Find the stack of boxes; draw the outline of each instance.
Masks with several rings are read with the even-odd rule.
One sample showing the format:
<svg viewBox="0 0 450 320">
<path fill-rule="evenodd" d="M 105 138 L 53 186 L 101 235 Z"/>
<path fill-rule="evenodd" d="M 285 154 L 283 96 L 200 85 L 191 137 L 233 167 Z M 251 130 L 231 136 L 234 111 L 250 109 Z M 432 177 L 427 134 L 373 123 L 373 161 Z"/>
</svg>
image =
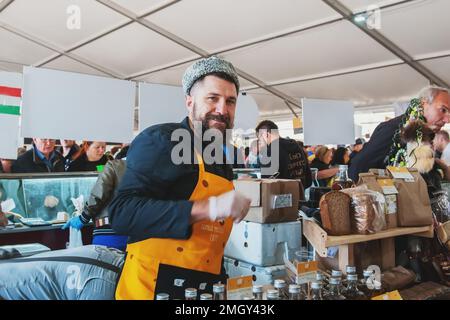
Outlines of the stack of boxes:
<svg viewBox="0 0 450 320">
<path fill-rule="evenodd" d="M 265 179 L 256 180 L 234 180 L 235 189 L 252 200 L 249 213 L 242 222 L 234 226 L 225 250 L 225 268 L 229 277 L 252 275 L 254 283 L 264 285 L 272 283 L 274 279 L 284 278 L 286 274 L 283 258 L 286 247 L 290 259 L 293 260 L 296 251 L 300 250 L 302 236 L 301 223 L 298 219 L 298 206 L 300 197 L 303 197 L 303 189 L 300 182 L 295 180 Z"/>
</svg>

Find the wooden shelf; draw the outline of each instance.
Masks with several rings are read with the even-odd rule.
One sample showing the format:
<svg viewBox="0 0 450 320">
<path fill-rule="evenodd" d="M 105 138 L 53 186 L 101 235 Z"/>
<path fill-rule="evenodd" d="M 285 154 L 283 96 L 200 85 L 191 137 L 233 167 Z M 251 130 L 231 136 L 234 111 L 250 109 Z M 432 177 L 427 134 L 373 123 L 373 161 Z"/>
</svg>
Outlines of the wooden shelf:
<svg viewBox="0 0 450 320">
<path fill-rule="evenodd" d="M 303 233 L 309 242 L 313 245 L 315 249 L 321 257 L 327 257 L 327 248 L 329 247 L 346 245 L 369 241 L 383 239 L 392 238 L 404 235 L 413 235 L 430 238 L 433 238 L 433 226 L 417 227 L 407 227 L 395 228 L 368 235 L 362 235 L 356 234 L 341 236 L 329 236 L 326 231 L 321 228 L 318 224 L 310 220 L 303 219 Z"/>
</svg>

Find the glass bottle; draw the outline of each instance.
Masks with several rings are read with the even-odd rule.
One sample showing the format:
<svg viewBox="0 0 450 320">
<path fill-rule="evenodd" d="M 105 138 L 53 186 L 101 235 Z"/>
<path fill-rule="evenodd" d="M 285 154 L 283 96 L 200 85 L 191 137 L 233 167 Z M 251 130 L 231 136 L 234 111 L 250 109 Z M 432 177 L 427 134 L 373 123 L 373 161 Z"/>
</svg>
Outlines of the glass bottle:
<svg viewBox="0 0 450 320">
<path fill-rule="evenodd" d="M 225 297 L 225 285 L 221 283 L 217 283 L 213 285 L 213 291 L 214 297 L 213 295 L 213 300 L 226 300 Z"/>
<path fill-rule="evenodd" d="M 289 287 L 289 300 L 305 300 L 305 297 L 301 290 L 300 286 L 295 284 L 290 284 Z"/>
<path fill-rule="evenodd" d="M 315 281 L 311 283 L 311 291 L 310 300 L 323 300 L 322 293 L 322 289 L 321 284 Z"/>
<path fill-rule="evenodd" d="M 342 278 L 342 271 L 338 270 L 332 270 L 331 276 L 330 281 L 331 279 L 331 278 L 335 278 L 339 279 L 340 283 L 340 287 L 341 293 L 344 288 Z"/>
<path fill-rule="evenodd" d="M 255 300 L 263 300 L 263 286 L 261 285 L 253 285 L 253 286 L 252 290 L 253 294 Z"/>
<path fill-rule="evenodd" d="M 347 298 L 341 294 L 341 290 L 340 289 L 341 283 L 340 279 L 336 278 L 331 278 L 330 281 L 328 289 L 328 291 L 324 296 L 324 300 L 344 300 Z"/>
<path fill-rule="evenodd" d="M 358 279 L 357 275 L 352 274 L 348 274 L 350 275 L 347 275 L 347 286 L 342 292 L 343 295 L 349 300 L 366 300 L 367 298 L 362 291 L 359 290 L 357 285 L 358 283 Z"/>
<path fill-rule="evenodd" d="M 369 288 L 368 289 L 367 280 L 373 275 L 373 271 L 371 270 L 364 270 L 363 273 L 363 277 L 359 282 L 359 286 L 360 290 L 368 296 L 369 296 L 369 292 L 372 290 Z"/>
<path fill-rule="evenodd" d="M 332 190 L 339 190 L 354 187 L 354 183 L 348 176 L 348 165 L 339 165 L 339 170 L 332 186 Z"/>
<path fill-rule="evenodd" d="M 156 300 L 169 300 L 169 294 L 165 293 L 160 293 L 156 295 Z"/>
<path fill-rule="evenodd" d="M 213 298 L 212 294 L 206 293 L 200 295 L 200 300 L 213 300 Z"/>
<path fill-rule="evenodd" d="M 197 289 L 193 288 L 186 288 L 185 291 L 185 300 L 197 300 Z"/>
<path fill-rule="evenodd" d="M 274 280 L 274 287 L 278 292 L 278 293 L 280 300 L 284 299 L 285 297 L 285 293 L 286 283 L 285 281 L 281 279 L 276 279 L 278 280 Z"/>
<path fill-rule="evenodd" d="M 279 295 L 279 291 L 275 289 L 270 289 L 268 290 L 267 291 L 267 300 L 280 300 Z"/>
</svg>

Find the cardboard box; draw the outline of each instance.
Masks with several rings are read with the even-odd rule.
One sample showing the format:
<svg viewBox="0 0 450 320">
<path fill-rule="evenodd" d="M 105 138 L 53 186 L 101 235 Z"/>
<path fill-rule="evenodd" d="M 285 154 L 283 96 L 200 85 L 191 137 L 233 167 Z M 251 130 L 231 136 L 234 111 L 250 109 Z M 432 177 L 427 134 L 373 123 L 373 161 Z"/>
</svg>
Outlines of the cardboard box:
<svg viewBox="0 0 450 320">
<path fill-rule="evenodd" d="M 303 189 L 299 180 L 263 179 L 244 179 L 242 180 L 234 180 L 235 189 L 251 199 L 251 207 L 247 215 L 243 220 L 260 223 L 276 223 L 281 222 L 296 221 L 298 217 L 300 194 L 303 194 Z"/>
</svg>

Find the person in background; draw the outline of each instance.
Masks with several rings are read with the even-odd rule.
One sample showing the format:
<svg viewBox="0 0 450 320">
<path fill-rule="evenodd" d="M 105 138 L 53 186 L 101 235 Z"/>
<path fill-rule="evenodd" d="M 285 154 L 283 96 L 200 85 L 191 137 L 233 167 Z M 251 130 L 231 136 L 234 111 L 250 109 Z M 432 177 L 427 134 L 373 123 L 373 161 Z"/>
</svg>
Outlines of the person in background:
<svg viewBox="0 0 450 320">
<path fill-rule="evenodd" d="M 278 157 L 278 162 L 279 166 L 278 170 L 279 174 L 272 173 L 273 176 L 279 179 L 295 179 L 301 180 L 303 189 L 308 188 L 312 183 L 312 176 L 306 155 L 297 141 L 290 139 L 280 137 L 278 131 L 278 126 L 272 121 L 268 120 L 264 120 L 257 125 L 256 129 L 256 133 L 259 143 L 261 146 L 259 157 L 261 167 L 271 167 L 272 162 L 264 158 Z M 279 154 L 277 155 L 273 154 L 272 147 L 277 142 L 279 146 Z"/>
<path fill-rule="evenodd" d="M 64 158 L 59 152 L 55 150 L 55 139 L 49 139 L 33 138 L 33 148 L 21 155 L 12 165 L 12 173 L 22 173 L 57 172 L 64 172 Z"/>
<path fill-rule="evenodd" d="M 0 173 L 12 173 L 12 165 L 14 161 L 15 160 L 7 159 L 0 159 Z"/>
<path fill-rule="evenodd" d="M 257 168 L 259 167 L 258 154 L 258 140 L 255 140 L 251 142 L 249 149 L 249 153 L 246 159 L 246 167 L 249 168 Z"/>
<path fill-rule="evenodd" d="M 348 164 L 350 160 L 350 153 L 348 149 L 344 147 L 340 147 L 334 152 L 333 157 L 331 162 L 331 166 L 345 165 L 349 165 Z"/>
<path fill-rule="evenodd" d="M 433 141 L 433 146 L 436 153 L 440 153 L 440 157 L 437 158 L 441 159 L 447 166 L 450 165 L 450 145 L 449 141 L 450 139 L 449 134 L 446 130 L 441 130 L 435 134 L 435 137 Z"/>
<path fill-rule="evenodd" d="M 318 168 L 318 182 L 321 187 L 326 187 L 330 179 L 336 175 L 338 171 L 338 168 L 331 168 L 330 164 L 333 158 L 332 150 L 324 146 L 317 148 L 315 153 L 315 157 L 311 164 L 311 168 Z"/>
<path fill-rule="evenodd" d="M 424 122 L 435 132 L 440 131 L 445 124 L 450 122 L 450 100 L 449 89 L 432 86 L 429 86 L 422 89 L 417 98 L 411 100 L 408 108 L 404 114 L 378 125 L 373 133 L 369 142 L 365 144 L 363 149 L 352 159 L 349 169 L 349 177 L 354 181 L 358 181 L 359 177 L 359 173 L 366 172 L 370 169 L 383 169 L 387 166 L 404 166 L 405 150 L 406 146 L 401 140 L 401 131 L 411 119 L 418 119 Z"/>
<path fill-rule="evenodd" d="M 95 226 L 93 233 L 93 240 L 92 244 L 97 245 L 101 245 L 125 251 L 126 247 L 127 236 L 119 235 L 114 232 L 111 227 L 109 215 L 107 208 L 124 174 L 126 168 L 126 164 L 125 160 L 110 160 L 105 166 L 103 171 L 99 175 L 95 184 L 85 205 L 81 215 L 71 218 L 61 229 L 72 227 L 79 230 L 87 224 L 91 219 L 94 220 Z"/>
<path fill-rule="evenodd" d="M 365 142 L 363 138 L 359 138 L 355 140 L 355 144 L 352 147 L 352 152 L 350 154 L 350 161 L 361 151 L 363 147 Z"/>
<path fill-rule="evenodd" d="M 75 155 L 72 162 L 71 162 L 67 171 L 69 172 L 90 171 L 98 171 L 98 166 L 102 166 L 107 163 L 108 159 L 105 155 L 106 146 L 106 142 L 92 141 L 84 141 L 81 148 Z"/>
<path fill-rule="evenodd" d="M 56 149 L 64 158 L 65 171 L 66 170 L 67 171 L 70 165 L 70 164 L 73 160 L 73 158 L 80 148 L 76 143 L 75 140 L 68 140 L 60 139 L 60 142 L 61 146 Z"/>
</svg>

